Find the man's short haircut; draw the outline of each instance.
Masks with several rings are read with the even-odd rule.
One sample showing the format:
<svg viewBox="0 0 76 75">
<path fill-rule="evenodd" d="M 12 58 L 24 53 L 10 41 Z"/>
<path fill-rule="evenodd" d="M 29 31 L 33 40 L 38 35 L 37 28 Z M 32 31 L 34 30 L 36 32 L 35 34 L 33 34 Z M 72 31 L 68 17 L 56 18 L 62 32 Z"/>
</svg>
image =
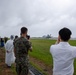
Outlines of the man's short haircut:
<svg viewBox="0 0 76 75">
<path fill-rule="evenodd" d="M 16 39 L 19 37 L 16 35 L 15 38 Z"/>
<path fill-rule="evenodd" d="M 72 33 L 70 29 L 66 28 L 62 28 L 59 32 L 59 34 L 62 40 L 64 41 L 68 41 L 70 38 Z"/>
<path fill-rule="evenodd" d="M 27 33 L 28 29 L 26 27 L 22 27 L 21 30 L 21 34 L 23 34 Z"/>
</svg>

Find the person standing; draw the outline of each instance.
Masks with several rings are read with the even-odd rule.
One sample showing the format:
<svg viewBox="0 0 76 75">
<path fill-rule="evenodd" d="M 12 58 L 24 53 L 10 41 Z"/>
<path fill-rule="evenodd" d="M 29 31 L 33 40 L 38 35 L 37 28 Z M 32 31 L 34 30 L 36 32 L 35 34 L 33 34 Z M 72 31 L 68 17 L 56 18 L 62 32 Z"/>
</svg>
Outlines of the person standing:
<svg viewBox="0 0 76 75">
<path fill-rule="evenodd" d="M 5 62 L 8 68 L 11 68 L 12 63 L 16 62 L 15 61 L 14 49 L 13 40 L 14 39 L 13 35 L 11 35 L 10 40 L 7 41 L 5 45 L 6 54 L 5 58 Z"/>
<path fill-rule="evenodd" d="M 18 38 L 17 34 L 14 39 L 13 46 L 14 44 L 14 43 Z"/>
<path fill-rule="evenodd" d="M 4 40 L 5 44 L 8 40 L 8 37 L 5 37 Z"/>
<path fill-rule="evenodd" d="M 5 39 L 1 38 L 1 47 L 4 47 L 4 40 Z"/>
<path fill-rule="evenodd" d="M 57 39 L 56 45 L 52 45 L 50 48 L 50 53 L 52 54 L 53 60 L 53 66 L 54 64 L 53 69 L 53 75 L 73 75 L 74 71 L 74 65 L 73 67 L 74 59 L 75 57 L 76 59 L 76 47 L 70 45 L 68 42 L 71 37 L 72 31 L 71 33 L 70 29 L 66 28 L 62 28 L 59 32 L 58 41 Z"/>
<path fill-rule="evenodd" d="M 22 27 L 21 30 L 21 37 L 19 38 L 15 41 L 14 42 L 14 51 L 15 49 L 14 53 L 15 51 L 16 61 L 16 69 L 17 75 L 28 75 L 28 70 L 29 72 L 28 65 L 28 52 L 31 46 L 30 42 L 28 41 L 26 37 L 28 30 L 26 27 Z"/>
<path fill-rule="evenodd" d="M 19 38 L 18 37 L 18 36 L 16 34 L 14 41 Z"/>
</svg>

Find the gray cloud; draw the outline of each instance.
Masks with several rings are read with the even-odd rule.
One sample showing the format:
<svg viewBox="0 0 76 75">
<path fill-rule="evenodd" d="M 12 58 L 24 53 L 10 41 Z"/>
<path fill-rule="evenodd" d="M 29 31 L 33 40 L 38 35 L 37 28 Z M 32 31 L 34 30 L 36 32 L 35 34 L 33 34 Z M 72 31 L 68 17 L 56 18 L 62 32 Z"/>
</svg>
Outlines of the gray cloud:
<svg viewBox="0 0 76 75">
<path fill-rule="evenodd" d="M 23 25 L 24 26 L 28 27 L 29 30 L 29 34 L 32 36 L 41 36 L 47 34 L 53 34 L 51 35 L 56 36 L 58 35 L 58 31 L 63 27 L 67 27 L 71 29 L 73 33 L 73 37 L 76 37 L 75 33 L 76 23 L 76 1 L 74 0 L 0 0 L 0 35 L 3 36 L 10 36 L 11 34 L 15 34 L 13 35 L 18 34 L 19 36 L 20 29 Z"/>
</svg>

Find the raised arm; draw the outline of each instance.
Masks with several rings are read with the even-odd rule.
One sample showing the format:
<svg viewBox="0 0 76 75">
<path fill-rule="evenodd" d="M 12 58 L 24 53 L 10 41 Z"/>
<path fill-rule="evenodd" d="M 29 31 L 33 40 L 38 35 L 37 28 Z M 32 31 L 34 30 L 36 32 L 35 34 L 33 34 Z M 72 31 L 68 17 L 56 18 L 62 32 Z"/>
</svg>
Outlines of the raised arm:
<svg viewBox="0 0 76 75">
<path fill-rule="evenodd" d="M 55 44 L 59 44 L 60 42 L 60 36 L 58 36 L 58 38 Z"/>
<path fill-rule="evenodd" d="M 27 49 L 31 51 L 32 53 L 32 46 L 30 41 L 27 41 L 26 43 Z"/>
</svg>

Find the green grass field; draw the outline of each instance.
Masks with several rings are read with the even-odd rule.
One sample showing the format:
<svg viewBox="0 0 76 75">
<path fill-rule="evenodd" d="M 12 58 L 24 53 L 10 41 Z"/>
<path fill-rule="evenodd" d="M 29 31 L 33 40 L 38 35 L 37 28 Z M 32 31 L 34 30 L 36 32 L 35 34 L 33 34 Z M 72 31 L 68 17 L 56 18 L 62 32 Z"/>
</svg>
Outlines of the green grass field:
<svg viewBox="0 0 76 75">
<path fill-rule="evenodd" d="M 33 51 L 34 52 L 30 53 L 30 56 L 35 58 L 43 62 L 44 62 L 44 64 L 48 65 L 46 66 L 51 66 L 53 62 L 52 59 L 52 57 L 49 51 L 51 45 L 55 43 L 56 41 L 57 40 L 44 39 L 31 39 L 31 40 L 33 47 Z M 76 46 L 76 40 L 72 40 L 68 42 L 71 43 L 69 44 Z M 76 70 L 76 59 L 74 63 L 75 68 L 75 72 Z M 76 75 L 76 71 L 74 74 L 75 75 Z"/>
</svg>

